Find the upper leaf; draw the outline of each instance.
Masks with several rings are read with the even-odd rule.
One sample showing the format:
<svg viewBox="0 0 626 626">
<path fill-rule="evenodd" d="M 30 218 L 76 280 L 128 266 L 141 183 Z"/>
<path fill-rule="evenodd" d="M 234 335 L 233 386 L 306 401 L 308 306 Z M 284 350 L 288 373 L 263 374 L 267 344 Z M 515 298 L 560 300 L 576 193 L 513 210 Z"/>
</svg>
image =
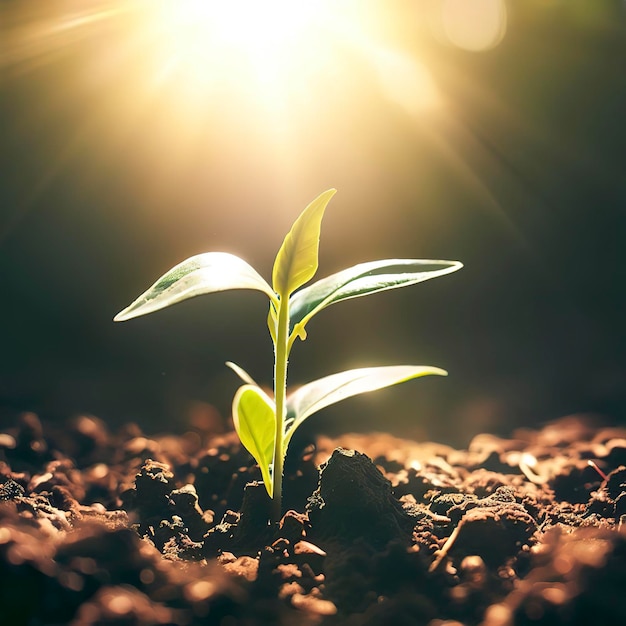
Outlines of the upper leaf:
<svg viewBox="0 0 626 626">
<path fill-rule="evenodd" d="M 302 330 L 310 318 L 321 310 L 339 301 L 415 284 L 456 271 L 464 266 L 459 261 L 402 259 L 385 259 L 359 264 L 324 278 L 297 292 L 290 299 L 290 326 L 292 330 Z"/>
<path fill-rule="evenodd" d="M 159 310 L 181 301 L 203 294 L 233 289 L 255 289 L 263 292 L 272 300 L 276 300 L 276 295 L 269 285 L 246 261 L 232 254 L 219 252 L 210 252 L 194 256 L 177 265 L 156 281 L 153 285 L 126 308 L 115 316 L 114 321 L 124 321 Z"/>
<path fill-rule="evenodd" d="M 326 206 L 337 190 L 331 189 L 324 192 L 309 204 L 298 218 L 285 238 L 277 255 L 274 263 L 272 277 L 274 291 L 284 298 L 311 279 L 317 270 L 321 222 Z"/>
<path fill-rule="evenodd" d="M 276 421 L 276 415 L 274 403 L 260 388 L 254 385 L 248 384 L 239 388 L 233 400 L 233 418 L 235 429 L 242 443 L 259 464 L 266 489 L 270 497 L 273 497 L 272 469 L 274 461 L 274 448 Z"/>
<path fill-rule="evenodd" d="M 287 401 L 287 415 L 289 426 L 286 432 L 283 455 L 293 434 L 303 421 L 316 412 L 326 407 L 342 400 L 359 394 L 373 391 L 426 375 L 435 375 L 446 376 L 447 372 L 440 368 L 429 366 L 397 365 L 354 369 L 327 376 L 302 386 L 288 396 Z"/>
</svg>

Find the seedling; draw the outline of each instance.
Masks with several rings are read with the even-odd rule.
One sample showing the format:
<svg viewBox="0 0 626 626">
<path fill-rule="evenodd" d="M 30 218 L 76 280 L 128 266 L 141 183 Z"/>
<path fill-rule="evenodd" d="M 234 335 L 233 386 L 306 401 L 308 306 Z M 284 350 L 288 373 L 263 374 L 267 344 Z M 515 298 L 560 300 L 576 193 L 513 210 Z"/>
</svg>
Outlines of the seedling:
<svg viewBox="0 0 626 626">
<path fill-rule="evenodd" d="M 414 284 L 458 270 L 463 265 L 456 261 L 400 259 L 379 260 L 360 264 L 331 275 L 303 288 L 317 272 L 321 221 L 327 205 L 336 190 L 330 189 L 310 203 L 295 222 L 283 242 L 274 262 L 271 287 L 246 261 L 229 253 L 211 252 L 193 256 L 170 270 L 126 308 L 115 316 L 114 321 L 124 321 L 159 310 L 181 301 L 203 294 L 233 289 L 253 289 L 263 292 L 270 300 L 267 323 L 274 346 L 274 398 L 269 397 L 244 369 L 230 362 L 226 363 L 244 382 L 234 396 L 232 407 L 234 425 L 241 442 L 258 463 L 266 490 L 274 502 L 276 519 L 280 517 L 283 465 L 290 441 L 297 428 L 311 415 L 328 406 L 351 396 L 376 390 L 425 375 L 447 375 L 446 371 L 436 367 L 407 365 L 362 368 L 340 372 L 306 384 L 287 396 L 286 388 L 288 357 L 296 339 L 306 340 L 306 326 L 314 315 L 333 304 L 345 300 Z"/>
</svg>

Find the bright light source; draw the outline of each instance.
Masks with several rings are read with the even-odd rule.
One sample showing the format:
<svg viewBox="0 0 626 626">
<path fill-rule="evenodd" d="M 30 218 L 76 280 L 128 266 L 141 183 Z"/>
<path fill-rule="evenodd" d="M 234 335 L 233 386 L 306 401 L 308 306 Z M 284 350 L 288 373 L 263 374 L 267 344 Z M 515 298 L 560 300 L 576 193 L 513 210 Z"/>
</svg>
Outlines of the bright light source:
<svg viewBox="0 0 626 626">
<path fill-rule="evenodd" d="M 233 161 L 257 162 L 271 174 L 276 170 L 284 178 L 307 177 L 310 166 L 302 155 L 319 141 L 321 127 L 329 135 L 354 128 L 356 133 L 365 135 L 377 124 L 382 98 L 402 109 L 417 122 L 424 116 L 445 115 L 446 101 L 436 82 L 436 61 L 420 46 L 418 28 L 415 32 L 417 40 L 393 37 L 393 32 L 407 29 L 413 12 L 391 10 L 390 4 L 360 0 L 93 0 L 66 0 L 48 3 L 26 0 L 32 11 L 16 10 L 16 25 L 0 61 L 24 72 L 50 66 L 53 72 L 60 68 L 64 89 L 52 90 L 40 104 L 43 116 L 56 107 L 64 109 L 67 89 L 103 95 L 96 107 L 85 107 L 85 120 L 98 119 L 76 127 L 78 146 L 87 141 L 109 145 L 115 150 L 142 131 L 145 162 L 163 168 L 164 175 L 150 180 L 163 189 L 201 160 L 216 168 Z M 346 155 L 354 148 L 345 142 Z"/>
<path fill-rule="evenodd" d="M 312 66 L 321 66 L 327 58 L 324 38 L 318 34 L 326 18 L 327 1 L 290 2 L 286 0 L 164 0 L 160 4 L 160 10 L 155 13 L 156 27 L 162 34 L 161 47 L 169 62 L 168 66 L 179 71 L 192 71 L 199 81 L 220 82 L 251 82 L 272 83 L 279 75 L 282 79 L 296 71 L 305 72 Z"/>
<path fill-rule="evenodd" d="M 183 99 L 198 101 L 218 93 L 235 100 L 253 102 L 257 110 L 268 118 L 267 124 L 285 129 L 296 111 L 312 106 L 311 94 L 328 89 L 340 58 L 346 63 L 345 49 L 351 49 L 350 64 L 360 58 L 376 72 L 379 86 L 386 97 L 413 115 L 440 105 L 439 93 L 429 72 L 422 63 L 406 54 L 379 43 L 368 32 L 368 26 L 374 18 L 371 6 L 358 0 L 309 0 L 305 1 L 283 0 L 151 0 L 145 6 L 144 32 L 150 33 L 156 71 L 152 73 L 155 85 L 168 91 L 173 84 Z"/>
<path fill-rule="evenodd" d="M 163 17 L 173 30 L 179 29 L 178 35 L 185 41 L 189 35 L 199 38 L 196 44 L 206 44 L 216 40 L 223 44 L 252 51 L 278 47 L 298 39 L 299 35 L 319 16 L 323 3 L 318 1 L 302 3 L 285 0 L 266 0 L 262 1 L 240 0 L 219 1 L 205 0 L 177 0 L 165 2 L 163 6 Z"/>
</svg>

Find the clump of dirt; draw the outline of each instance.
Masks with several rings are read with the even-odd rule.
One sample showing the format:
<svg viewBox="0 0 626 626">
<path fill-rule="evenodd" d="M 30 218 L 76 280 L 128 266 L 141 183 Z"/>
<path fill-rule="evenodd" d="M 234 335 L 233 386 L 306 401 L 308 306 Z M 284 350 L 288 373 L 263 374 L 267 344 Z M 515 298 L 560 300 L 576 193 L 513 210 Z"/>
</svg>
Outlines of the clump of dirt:
<svg viewBox="0 0 626 626">
<path fill-rule="evenodd" d="M 517 431 L 508 439 L 480 434 L 463 451 L 439 444 L 405 441 L 382 434 L 321 438 L 302 451 L 292 450 L 284 483 L 286 512 L 278 525 L 270 521 L 271 506 L 257 468 L 234 434 L 197 429 L 182 436 L 147 436 L 131 423 L 112 434 L 99 419 L 85 415 L 57 428 L 27 413 L 0 431 L 0 609 L 3 625 L 36 626 L 263 625 L 303 625 L 546 626 L 626 623 L 626 429 L 594 427 L 583 418 L 565 418 L 536 431 Z"/>
</svg>

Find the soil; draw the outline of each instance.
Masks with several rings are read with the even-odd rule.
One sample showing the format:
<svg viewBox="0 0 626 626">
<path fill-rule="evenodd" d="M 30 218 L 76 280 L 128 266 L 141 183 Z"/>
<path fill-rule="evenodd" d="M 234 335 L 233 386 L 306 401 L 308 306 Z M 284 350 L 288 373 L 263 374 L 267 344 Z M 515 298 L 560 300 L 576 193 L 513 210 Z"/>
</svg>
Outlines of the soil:
<svg viewBox="0 0 626 626">
<path fill-rule="evenodd" d="M 218 433 L 209 422 L 182 435 L 147 436 L 131 423 L 112 434 L 99 419 L 85 415 L 58 427 L 27 413 L 0 431 L 0 622 L 3 626 L 100 625 L 122 626 L 353 625 L 496 626 L 626 624 L 626 429 L 598 427 L 580 417 L 565 418 L 538 430 L 517 431 L 509 439 L 479 434 L 464 451 L 433 443 L 418 443 L 377 434 L 325 438 L 292 447 L 285 472 L 284 515 L 279 524 L 268 523 L 270 505 L 257 468 L 232 432 Z"/>
</svg>

